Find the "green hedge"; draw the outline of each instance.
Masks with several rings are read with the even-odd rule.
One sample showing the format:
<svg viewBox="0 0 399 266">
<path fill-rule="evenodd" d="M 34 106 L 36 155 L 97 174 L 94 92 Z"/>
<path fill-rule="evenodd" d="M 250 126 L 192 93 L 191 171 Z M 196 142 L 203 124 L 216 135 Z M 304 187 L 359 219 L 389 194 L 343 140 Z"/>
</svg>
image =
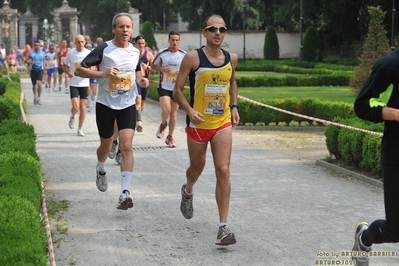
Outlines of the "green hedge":
<svg viewBox="0 0 399 266">
<path fill-rule="evenodd" d="M 355 117 L 352 105 L 347 103 L 340 103 L 328 101 L 323 101 L 319 99 L 315 98 L 300 99 L 296 98 L 287 98 L 285 99 L 262 99 L 258 102 L 268 105 L 296 113 L 325 120 L 331 121 L 338 116 L 348 118 Z M 305 121 L 306 122 L 312 122 L 306 118 L 296 116 L 288 114 L 268 108 L 265 108 L 239 99 L 240 111 L 240 123 L 245 124 L 250 123 L 252 124 L 263 123 L 268 126 L 271 123 L 277 123 L 284 122 L 288 125 L 292 121 L 300 123 Z"/>
<path fill-rule="evenodd" d="M 334 156 L 337 160 L 341 161 L 347 165 L 350 165 L 379 175 L 381 170 L 380 158 L 381 137 L 376 135 L 361 132 L 328 124 L 325 129 L 326 143 L 327 148 L 330 154 Z M 344 119 L 338 117 L 333 121 L 340 124 L 349 125 L 354 127 L 376 132 L 383 132 L 383 123 L 375 124 L 362 120 L 358 118 Z"/>
<path fill-rule="evenodd" d="M 6 83 L 5 92 L 0 99 L 0 122 L 7 119 L 21 119 L 21 113 L 19 101 L 20 101 L 21 89 L 20 84 L 16 81 L 10 81 L 6 78 L 0 78 L 0 86 L 4 82 Z M 26 113 L 27 110 L 27 104 L 25 99 L 22 105 Z"/>
<path fill-rule="evenodd" d="M 40 217 L 42 197 L 42 166 L 36 151 L 36 136 L 33 126 L 24 123 L 21 119 L 21 112 L 19 104 L 21 92 L 19 75 L 9 75 L 13 81 L 9 81 L 8 78 L 0 78 L 0 211 L 0 265 L 48 265 L 47 241 L 44 222 Z M 27 111 L 27 105 L 24 100 L 23 107 Z"/>
<path fill-rule="evenodd" d="M 39 265 L 47 265 L 47 259 L 45 226 L 43 221 L 41 220 L 37 210 L 29 200 L 16 195 L 4 195 L 0 192 L 0 237 L 1 241 L 0 250 L 0 265 L 4 266 L 21 265 L 30 265 L 34 266 Z"/>
<path fill-rule="evenodd" d="M 260 76 L 251 76 L 247 77 L 243 76 L 239 77 L 236 77 L 238 87 L 268 87 L 291 86 L 348 86 L 350 77 L 350 73 L 342 73 L 340 72 L 336 74 L 324 75 L 299 75 L 295 76 L 289 75 L 286 76 L 282 75 L 274 76 L 270 75 Z"/>
</svg>

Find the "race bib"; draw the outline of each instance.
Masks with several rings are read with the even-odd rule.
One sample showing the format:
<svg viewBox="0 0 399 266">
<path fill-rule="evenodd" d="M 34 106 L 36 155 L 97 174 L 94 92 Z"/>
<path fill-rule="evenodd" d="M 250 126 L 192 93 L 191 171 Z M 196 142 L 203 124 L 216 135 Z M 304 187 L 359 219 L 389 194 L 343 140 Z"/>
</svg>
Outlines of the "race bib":
<svg viewBox="0 0 399 266">
<path fill-rule="evenodd" d="M 54 68 L 56 66 L 55 62 L 50 62 L 50 68 Z"/>
<path fill-rule="evenodd" d="M 66 57 L 61 57 L 60 61 L 60 65 L 63 65 L 65 58 Z"/>
<path fill-rule="evenodd" d="M 74 69 L 77 69 L 79 67 L 82 60 L 76 60 L 74 63 Z"/>
<path fill-rule="evenodd" d="M 109 94 L 113 94 L 114 95 L 118 94 L 122 94 L 128 91 L 132 90 L 132 73 L 128 70 L 121 70 L 117 75 L 116 77 L 111 77 L 110 80 Z"/>
<path fill-rule="evenodd" d="M 175 83 L 176 81 L 179 70 L 179 67 L 177 66 L 171 66 L 172 70 L 171 72 L 167 73 L 166 74 L 166 82 L 171 83 Z"/>
<path fill-rule="evenodd" d="M 206 84 L 205 86 L 204 103 L 205 108 L 204 111 L 205 114 L 216 115 L 220 115 L 224 114 L 225 104 L 226 106 L 226 101 L 227 85 L 222 85 Z"/>
</svg>

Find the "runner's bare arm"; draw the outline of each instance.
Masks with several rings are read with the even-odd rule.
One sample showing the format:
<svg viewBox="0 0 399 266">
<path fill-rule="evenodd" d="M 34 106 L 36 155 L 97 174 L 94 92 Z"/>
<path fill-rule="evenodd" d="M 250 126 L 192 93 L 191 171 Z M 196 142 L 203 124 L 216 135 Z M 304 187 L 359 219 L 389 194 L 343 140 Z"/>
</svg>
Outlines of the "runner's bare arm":
<svg viewBox="0 0 399 266">
<path fill-rule="evenodd" d="M 237 85 L 235 75 L 235 70 L 237 65 L 238 59 L 237 55 L 233 53 L 230 53 L 230 58 L 233 69 L 232 75 L 230 81 L 230 106 L 233 105 L 237 105 L 238 86 Z M 239 115 L 238 108 L 235 107 L 231 109 L 231 119 L 232 125 L 233 127 L 237 125 L 238 125 L 240 119 Z"/>
<path fill-rule="evenodd" d="M 194 50 L 187 53 L 184 57 L 181 64 L 177 77 L 175 86 L 173 92 L 173 96 L 175 100 L 182 109 L 186 112 L 189 117 L 191 122 L 196 125 L 204 122 L 202 114 L 194 110 L 189 104 L 182 91 L 185 85 L 186 80 L 189 75 L 191 71 L 197 68 L 199 64 L 199 59 L 197 51 Z"/>
</svg>

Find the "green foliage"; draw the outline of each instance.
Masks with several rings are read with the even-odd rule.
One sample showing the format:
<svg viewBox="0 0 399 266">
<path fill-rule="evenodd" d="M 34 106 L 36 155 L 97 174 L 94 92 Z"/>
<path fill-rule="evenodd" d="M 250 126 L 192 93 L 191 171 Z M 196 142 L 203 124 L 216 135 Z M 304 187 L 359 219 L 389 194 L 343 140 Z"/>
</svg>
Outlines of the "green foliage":
<svg viewBox="0 0 399 266">
<path fill-rule="evenodd" d="M 338 161 L 341 157 L 341 155 L 338 148 L 339 146 L 338 138 L 341 128 L 333 125 L 326 125 L 325 129 L 326 143 L 327 149 L 331 155 L 335 156 L 335 157 Z M 337 118 L 333 121 L 337 122 L 340 120 Z"/>
<path fill-rule="evenodd" d="M 264 59 L 271 60 L 275 60 L 279 59 L 279 45 L 276 30 L 273 26 L 269 25 L 266 30 L 266 33 L 264 47 L 263 53 L 264 51 Z"/>
<path fill-rule="evenodd" d="M 327 125 L 325 129 L 326 143 L 327 148 L 330 154 L 335 156 L 336 159 L 357 168 L 366 170 L 376 174 L 379 174 L 381 170 L 380 159 L 381 137 L 376 135 L 339 127 L 335 125 Z M 334 122 L 345 125 L 349 125 L 358 128 L 376 132 L 383 132 L 383 124 L 381 123 L 376 124 L 356 118 L 343 119 L 336 117 Z"/>
<path fill-rule="evenodd" d="M 43 171 L 42 173 L 41 163 L 37 159 L 25 152 L 9 152 L 0 154 L 0 169 L 2 169 L 1 175 L 7 176 L 8 175 L 17 176 L 33 180 L 34 184 L 35 184 L 34 189 L 40 191 L 41 191 L 41 186 Z"/>
<path fill-rule="evenodd" d="M 350 78 L 350 74 L 344 73 L 339 74 L 323 75 L 300 75 L 296 76 L 288 75 L 287 76 L 281 75 L 272 76 L 272 75 L 263 76 L 245 77 L 247 76 L 236 77 L 238 87 L 266 87 L 289 86 L 347 86 Z"/>
<path fill-rule="evenodd" d="M 301 51 L 301 55 L 303 60 L 312 62 L 321 61 L 321 46 L 318 34 L 316 30 L 313 26 L 309 26 L 304 36 L 303 43 L 303 48 Z"/>
<path fill-rule="evenodd" d="M 373 135 L 366 135 L 364 138 L 364 142 L 362 151 L 362 155 L 364 160 L 362 161 L 361 166 L 365 169 L 370 171 L 374 173 L 380 173 L 381 169 L 380 159 L 381 157 L 381 137 Z"/>
<path fill-rule="evenodd" d="M 26 134 L 29 139 L 34 142 L 36 141 L 36 135 L 34 131 L 34 127 L 31 125 L 23 122 L 23 121 L 19 119 L 16 119 L 12 120 L 3 120 L 0 124 L 0 136 L 9 134 L 14 135 L 22 134 Z"/>
<path fill-rule="evenodd" d="M 41 220 L 37 210 L 29 200 L 16 196 L 4 195 L 0 192 L 0 237 L 1 241 L 0 250 L 0 265 L 10 266 L 13 265 L 25 265 L 30 266 L 39 265 L 47 265 L 47 258 L 45 233 L 44 224 Z"/>
<path fill-rule="evenodd" d="M 157 50 L 158 49 L 156 41 L 154 35 L 151 22 L 147 21 L 143 23 L 141 33 L 145 38 L 147 45 L 147 46 L 151 48 L 153 46 L 155 46 Z"/>
<path fill-rule="evenodd" d="M 351 77 L 349 85 L 353 89 L 355 93 L 358 93 L 368 77 L 370 75 L 372 67 L 376 61 L 390 52 L 389 42 L 386 36 L 386 31 L 383 26 L 383 20 L 386 13 L 381 10 L 380 6 L 374 7 L 369 5 L 368 9 L 371 19 L 369 25 L 368 32 L 360 59 L 361 62 L 358 68 L 355 72 L 353 76 Z"/>
</svg>

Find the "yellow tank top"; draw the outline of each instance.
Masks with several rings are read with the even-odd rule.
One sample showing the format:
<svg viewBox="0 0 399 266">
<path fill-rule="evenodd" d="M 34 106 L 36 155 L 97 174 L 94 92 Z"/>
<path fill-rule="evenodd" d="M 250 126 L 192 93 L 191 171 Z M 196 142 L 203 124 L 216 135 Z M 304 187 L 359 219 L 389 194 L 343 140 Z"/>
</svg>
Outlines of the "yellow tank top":
<svg viewBox="0 0 399 266">
<path fill-rule="evenodd" d="M 218 128 L 226 123 L 231 121 L 230 102 L 230 81 L 233 71 L 230 61 L 230 54 L 226 51 L 222 49 L 225 55 L 225 62 L 220 66 L 215 66 L 210 63 L 202 49 L 197 49 L 200 63 L 198 69 L 190 73 L 190 104 L 193 109 L 203 114 L 204 122 L 197 125 L 191 124 L 187 116 L 187 125 L 193 127 L 200 129 L 214 129 Z"/>
</svg>

